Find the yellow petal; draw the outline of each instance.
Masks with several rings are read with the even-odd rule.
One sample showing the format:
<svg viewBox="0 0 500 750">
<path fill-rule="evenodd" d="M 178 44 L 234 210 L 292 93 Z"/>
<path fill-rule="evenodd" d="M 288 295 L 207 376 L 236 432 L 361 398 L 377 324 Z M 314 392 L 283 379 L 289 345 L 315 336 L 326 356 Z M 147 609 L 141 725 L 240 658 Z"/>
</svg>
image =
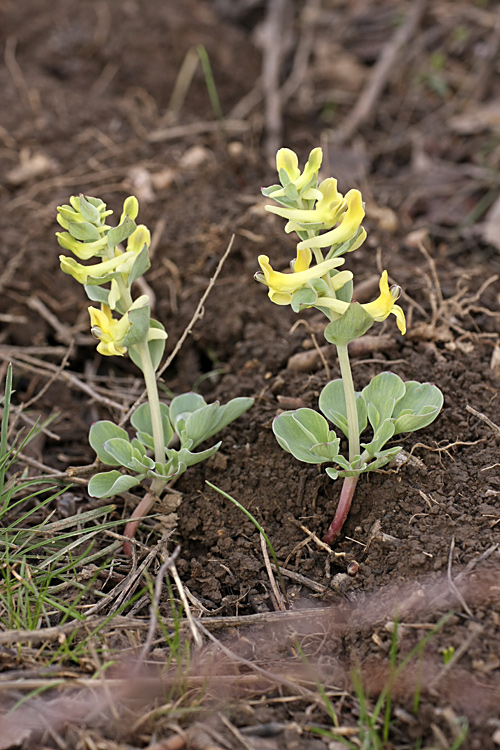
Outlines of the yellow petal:
<svg viewBox="0 0 500 750">
<path fill-rule="evenodd" d="M 332 269 L 344 263 L 344 258 L 336 258 L 328 260 L 302 271 L 289 273 L 287 274 L 274 271 L 269 262 L 268 256 L 260 255 L 258 260 L 264 275 L 265 282 L 269 287 L 278 292 L 292 293 L 306 284 L 310 279 L 322 277 Z"/>
<path fill-rule="evenodd" d="M 352 280 L 353 276 L 352 272 L 348 271 L 341 271 L 331 277 L 331 282 L 334 290 L 336 291 L 340 289 L 347 283 Z"/>
<path fill-rule="evenodd" d="M 312 178 L 315 173 L 318 173 L 321 166 L 323 154 L 321 148 L 317 147 L 311 151 L 303 172 L 299 178 L 295 180 L 295 184 L 298 191 L 300 192 Z"/>
<path fill-rule="evenodd" d="M 103 331 L 109 331 L 109 316 L 102 310 L 91 307 L 88 308 L 92 327 L 97 326 Z M 108 310 L 110 308 L 105 308 Z"/>
<path fill-rule="evenodd" d="M 406 332 L 406 321 L 404 313 L 402 309 L 399 305 L 395 305 L 392 311 L 396 318 L 397 325 L 400 331 L 404 335 Z"/>
<path fill-rule="evenodd" d="M 377 321 L 381 322 L 385 320 L 391 313 L 395 315 L 398 327 L 403 335 L 406 331 L 406 322 L 404 313 L 401 307 L 395 304 L 400 294 L 400 289 L 397 285 L 389 288 L 387 271 L 383 270 L 379 284 L 380 294 L 378 298 L 372 302 L 362 305 L 366 312 Z"/>
<path fill-rule="evenodd" d="M 300 175 L 300 171 L 298 168 L 298 157 L 291 149 L 283 148 L 276 153 L 276 163 L 278 174 L 282 168 L 285 171 L 291 182 L 294 182 Z"/>
<path fill-rule="evenodd" d="M 301 272 L 309 269 L 312 257 L 312 253 L 309 248 L 305 248 L 297 251 L 297 257 L 294 263 L 293 269 L 295 273 Z"/>
<path fill-rule="evenodd" d="M 151 243 L 151 235 L 149 229 L 144 225 L 139 225 L 129 237 L 127 241 L 127 251 L 131 251 L 137 254 L 143 249 L 145 244 L 148 248 Z"/>
<path fill-rule="evenodd" d="M 348 192 L 345 197 L 347 208 L 340 218 L 340 224 L 335 228 L 330 231 L 316 237 L 305 240 L 299 243 L 298 248 L 301 249 L 306 247 L 313 248 L 321 248 L 345 242 L 352 238 L 356 233 L 364 217 L 365 213 L 362 202 L 362 197 L 360 191 L 352 189 Z"/>
</svg>

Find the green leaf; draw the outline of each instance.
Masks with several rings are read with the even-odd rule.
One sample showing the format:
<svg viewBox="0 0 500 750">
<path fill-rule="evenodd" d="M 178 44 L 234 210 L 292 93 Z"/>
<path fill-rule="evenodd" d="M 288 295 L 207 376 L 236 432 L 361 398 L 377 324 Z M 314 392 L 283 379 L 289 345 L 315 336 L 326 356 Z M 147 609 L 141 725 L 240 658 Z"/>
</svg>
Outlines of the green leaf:
<svg viewBox="0 0 500 750">
<path fill-rule="evenodd" d="M 294 183 L 289 183 L 284 186 L 284 193 L 286 198 L 291 202 L 295 203 L 296 205 L 299 199 L 299 195 L 296 187 Z M 281 172 L 284 170 L 280 170 L 280 180 L 281 178 Z M 287 179 L 289 179 L 288 177 L 287 175 Z"/>
<path fill-rule="evenodd" d="M 115 466 L 121 464 L 112 455 L 105 450 L 104 443 L 113 438 L 119 438 L 128 441 L 128 435 L 126 431 L 110 421 L 105 420 L 94 423 L 91 427 L 89 434 L 89 443 L 96 453 L 100 461 L 107 465 Z"/>
<path fill-rule="evenodd" d="M 136 224 L 130 217 L 126 216 L 122 222 L 118 226 L 111 229 L 107 235 L 108 248 L 112 249 L 130 236 L 136 230 Z"/>
<path fill-rule="evenodd" d="M 130 347 L 143 342 L 147 341 L 149 333 L 150 321 L 150 309 L 148 304 L 138 308 L 133 308 L 128 311 L 128 316 L 130 324 L 130 327 L 122 342 L 123 347 L 124 346 Z"/>
<path fill-rule="evenodd" d="M 99 201 L 99 205 L 104 205 L 100 199 L 92 199 L 94 203 L 89 202 L 82 193 L 79 197 L 79 210 L 85 222 L 89 222 L 97 226 L 101 224 L 101 215 L 95 202 L 96 200 Z"/>
<path fill-rule="evenodd" d="M 272 194 L 277 191 L 282 189 L 282 186 L 280 185 L 275 184 L 270 186 L 266 188 L 266 187 L 261 188 L 261 192 L 263 196 L 268 197 L 272 197 Z"/>
<path fill-rule="evenodd" d="M 128 282 L 130 286 L 151 267 L 148 248 L 145 243 L 143 247 L 136 257 L 129 273 Z"/>
<path fill-rule="evenodd" d="M 164 351 L 165 351 L 166 339 L 160 338 L 162 339 L 153 339 L 148 342 L 153 368 L 156 372 L 163 357 Z M 165 332 L 165 327 L 160 322 L 150 318 L 150 328 L 158 329 Z"/>
<path fill-rule="evenodd" d="M 317 464 L 333 460 L 338 454 L 340 440 L 336 437 L 335 433 L 329 430 L 328 424 L 324 418 L 314 410 L 306 408 L 302 408 L 295 411 L 284 412 L 276 417 L 273 422 L 272 428 L 278 442 L 282 448 L 293 455 L 299 460 L 309 463 Z"/>
<path fill-rule="evenodd" d="M 183 448 L 179 453 L 179 462 L 183 464 L 187 467 L 192 466 L 205 460 L 217 452 L 222 444 L 222 441 L 220 441 L 212 447 L 200 452 L 195 453 Z"/>
<path fill-rule="evenodd" d="M 347 414 L 343 383 L 341 379 L 337 379 L 328 383 L 323 389 L 319 398 L 319 407 L 323 414 L 331 421 L 348 437 L 348 427 Z M 358 418 L 359 434 L 361 434 L 366 427 L 367 421 L 366 407 L 360 392 L 356 392 L 356 403 Z"/>
<path fill-rule="evenodd" d="M 95 276 L 87 275 L 85 285 L 83 286 L 99 286 L 107 283 L 113 279 L 119 277 L 122 273 L 119 271 L 113 271 L 106 275 L 102 276 Z"/>
<path fill-rule="evenodd" d="M 429 383 L 420 383 L 416 381 L 408 381 L 405 385 L 405 395 L 399 400 L 393 413 L 393 417 L 395 420 L 395 434 L 414 431 L 427 426 L 437 417 L 442 408 L 444 399 L 442 393 L 438 387 Z"/>
<path fill-rule="evenodd" d="M 85 284 L 84 289 L 89 299 L 92 301 L 108 305 L 108 301 L 110 290 L 108 289 L 104 289 L 98 286 L 92 286 Z"/>
<path fill-rule="evenodd" d="M 104 498 L 111 497 L 129 490 L 133 487 L 139 484 L 145 475 L 134 477 L 129 475 L 123 474 L 116 470 L 106 472 L 102 472 L 95 475 L 90 479 L 88 487 L 88 492 L 91 497 Z"/>
<path fill-rule="evenodd" d="M 335 292 L 336 298 L 347 303 L 351 303 L 353 294 L 353 280 L 351 279 L 345 283 L 342 287 Z"/>
<path fill-rule="evenodd" d="M 305 308 L 314 305 L 318 299 L 318 295 L 314 288 L 307 286 L 294 292 L 291 296 L 291 306 L 294 312 L 299 313 Z"/>
<path fill-rule="evenodd" d="M 219 415 L 218 414 L 220 408 L 218 403 L 214 403 L 202 407 L 194 412 L 190 413 L 184 423 L 183 435 L 180 440 L 185 436 L 187 440 L 191 440 L 191 447 L 195 447 L 208 437 L 212 430 L 216 429 Z"/>
<path fill-rule="evenodd" d="M 280 168 L 278 172 L 278 176 L 281 184 L 284 187 L 290 184 L 290 178 L 287 172 L 284 168 Z M 298 192 L 297 195 L 298 197 Z"/>
<path fill-rule="evenodd" d="M 362 227 L 359 227 L 355 235 L 351 238 L 345 242 L 341 244 L 336 244 L 332 246 L 325 259 L 328 260 L 343 255 L 348 252 L 350 252 L 357 242 L 362 232 L 364 231 Z"/>
<path fill-rule="evenodd" d="M 137 436 L 140 441 L 150 449 L 154 449 L 154 444 L 152 436 L 153 432 L 150 409 L 149 403 L 144 403 L 137 408 L 133 413 L 130 420 L 132 425 L 137 431 Z M 169 408 L 165 403 L 160 403 L 160 408 L 165 444 L 167 448 L 174 434 L 173 428 L 170 422 L 169 413 Z"/>
<path fill-rule="evenodd" d="M 152 339 L 147 342 L 153 367 L 156 372 L 162 359 L 165 348 L 165 339 Z M 128 351 L 130 358 L 137 367 L 142 370 L 141 359 L 134 347 L 130 347 Z M 163 325 L 157 321 L 150 318 L 149 325 L 150 328 L 158 329 L 164 331 L 165 329 Z"/>
<path fill-rule="evenodd" d="M 134 468 L 132 464 L 133 448 L 129 441 L 127 435 L 127 439 L 119 438 L 118 437 L 107 440 L 104 445 L 106 452 L 112 456 L 117 464 L 130 469 Z"/>
<path fill-rule="evenodd" d="M 405 385 L 401 378 L 394 373 L 390 372 L 383 372 L 373 378 L 361 393 L 367 407 L 371 404 L 375 407 L 376 412 L 370 409 L 368 411 L 371 426 L 376 430 L 381 423 L 392 416 L 395 406 L 405 394 Z M 375 417 L 378 412 L 378 419 Z"/>
<path fill-rule="evenodd" d="M 373 438 L 371 442 L 367 444 L 362 444 L 362 447 L 372 456 L 378 453 L 388 440 L 392 438 L 395 432 L 394 425 L 394 420 L 387 418 L 380 425 L 376 430 Z"/>
<path fill-rule="evenodd" d="M 170 420 L 175 429 L 177 430 L 177 425 L 181 419 L 185 421 L 191 413 L 207 405 L 204 399 L 200 394 L 193 392 L 189 392 L 173 398 L 170 405 Z"/>
<path fill-rule="evenodd" d="M 324 334 L 327 341 L 338 346 L 346 345 L 350 342 L 362 336 L 373 324 L 374 320 L 363 308 L 358 302 L 351 302 L 345 313 L 336 320 L 330 323 L 325 330 Z M 321 300 L 318 300 L 317 306 L 320 306 Z"/>
<path fill-rule="evenodd" d="M 95 241 L 101 239 L 101 235 L 95 225 L 87 222 L 78 222 L 68 221 L 68 230 L 73 238 L 80 241 L 89 242 Z"/>
<path fill-rule="evenodd" d="M 238 418 L 249 409 L 250 409 L 254 402 L 254 399 L 250 397 L 236 397 L 226 404 L 220 406 L 218 414 L 219 414 L 217 425 L 206 437 L 210 437 L 217 433 L 223 429 Z"/>
</svg>

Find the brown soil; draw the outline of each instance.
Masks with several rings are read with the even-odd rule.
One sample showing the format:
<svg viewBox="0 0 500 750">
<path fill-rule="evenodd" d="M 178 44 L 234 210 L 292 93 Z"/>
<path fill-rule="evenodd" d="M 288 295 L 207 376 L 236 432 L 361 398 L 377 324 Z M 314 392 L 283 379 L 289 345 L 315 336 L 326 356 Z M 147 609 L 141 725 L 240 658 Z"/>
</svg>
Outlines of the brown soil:
<svg viewBox="0 0 500 750">
<path fill-rule="evenodd" d="M 399 24 L 419 3 L 326 0 L 308 3 L 312 26 L 304 26 L 303 3 L 286 4 L 290 15 L 282 32 L 291 42 L 282 62 L 282 81 L 289 77 L 297 44 L 312 28 L 315 42 L 301 86 L 283 106 L 284 127 L 279 144 L 294 148 L 303 159 L 319 143 L 342 190 L 359 186 L 367 203 L 368 242 L 346 262 L 362 283 L 386 268 L 403 289 L 410 331 L 402 338 L 391 320 L 371 332 L 392 338 L 386 348 L 353 356 L 354 383 L 361 389 L 373 375 L 390 368 L 404 379 L 436 382 L 446 395 L 443 412 L 435 424 L 403 440 L 409 462 L 361 480 L 343 533 L 331 554 L 318 543 L 333 517 L 340 488 L 314 466 L 302 464 L 280 450 L 270 429 L 273 416 L 296 401 L 313 408 L 327 378 L 340 376 L 333 351 L 311 360 L 302 372 L 288 365 L 291 356 L 323 344 L 320 317 L 274 306 L 252 278 L 261 252 L 272 256 L 274 266 L 284 268 L 293 253 L 293 240 L 282 233 L 282 221 L 264 212 L 258 189 L 275 181 L 264 154 L 271 140 L 262 97 L 234 124 L 217 129 L 202 71 L 198 68 L 178 114 L 167 109 L 185 54 L 200 42 L 207 49 L 223 114 L 234 121 L 233 109 L 258 83 L 262 65 L 258 31 L 266 17 L 264 3 L 99 1 L 3 2 L 0 135 L 1 189 L 1 358 L 14 363 L 16 403 L 28 402 L 49 380 L 43 363 L 60 364 L 71 343 L 68 370 L 128 408 L 141 389 L 136 370 L 128 360 L 101 359 L 88 332 L 87 302 L 77 283 L 59 271 L 54 208 L 79 191 L 101 197 L 119 214 L 124 197 L 135 192 L 141 201 L 140 220 L 152 227 L 155 250 L 148 280 L 156 296 L 155 316 L 167 326 L 170 352 L 190 319 L 233 232 L 236 241 L 199 321 L 164 377 L 167 395 L 197 388 L 207 399 L 254 395 L 255 407 L 224 431 L 221 453 L 186 473 L 175 486 L 183 495 L 170 543 L 182 546 L 176 566 L 186 587 L 207 611 L 203 616 L 264 615 L 276 607 L 256 528 L 232 503 L 206 486 L 206 479 L 237 499 L 263 526 L 282 565 L 291 609 L 318 608 L 318 616 L 281 625 L 217 631 L 223 643 L 238 654 L 312 689 L 317 676 L 330 691 L 340 726 L 356 727 L 360 708 L 350 683 L 350 669 L 361 664 L 368 692 L 375 699 L 387 679 L 390 622 L 400 604 L 399 654 L 403 655 L 452 607 L 456 613 L 430 641 L 422 661 L 422 696 L 417 716 L 412 715 L 417 661 L 394 687 L 395 713 L 387 748 L 451 747 L 456 729 L 452 716 L 466 716 L 471 725 L 465 747 L 484 750 L 500 743 L 500 614 L 498 592 L 500 514 L 499 443 L 499 242 L 490 208 L 498 196 L 499 134 L 495 100 L 499 92 L 497 3 L 440 0 L 428 5 L 368 118 L 341 144 L 338 133 Z M 290 687 L 245 688 L 246 667 L 227 692 L 214 690 L 225 719 L 202 703 L 195 732 L 189 713 L 174 720 L 192 729 L 186 747 L 204 747 L 196 732 L 217 731 L 214 747 L 313 750 L 329 747 L 306 727 L 332 725 L 319 695 L 286 700 Z M 93 420 L 121 416 L 59 376 L 30 408 L 30 417 L 59 415 L 28 456 L 57 471 L 93 462 L 86 435 Z M 80 718 L 24 740 L 26 747 L 171 747 L 155 743 L 176 735 L 165 716 L 153 716 L 137 729 L 131 704 L 120 730 L 112 710 L 106 722 Z M 157 544 L 167 523 L 161 512 L 140 528 L 140 560 Z M 71 489 L 75 512 L 93 507 L 82 486 Z M 452 646 L 459 658 L 443 676 L 442 650 Z M 308 680 L 293 638 L 298 639 L 316 677 Z M 149 619 L 147 595 L 129 613 Z M 112 569 L 126 576 L 131 563 L 119 554 Z M 116 513 L 126 518 L 134 505 L 118 498 Z M 166 646 L 159 640 L 155 655 L 161 664 Z M 81 664 L 82 673 L 93 674 L 96 664 Z M 25 663 L 39 663 L 33 649 Z M 161 611 L 170 613 L 166 592 Z M 160 567 L 152 556 L 151 575 Z"/>
</svg>

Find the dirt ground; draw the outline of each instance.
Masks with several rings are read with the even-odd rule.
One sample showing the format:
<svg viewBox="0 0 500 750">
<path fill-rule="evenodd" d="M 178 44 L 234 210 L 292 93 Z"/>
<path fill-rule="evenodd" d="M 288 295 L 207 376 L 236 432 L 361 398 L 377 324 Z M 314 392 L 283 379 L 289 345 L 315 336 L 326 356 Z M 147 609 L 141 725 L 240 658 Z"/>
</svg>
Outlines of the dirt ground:
<svg viewBox="0 0 500 750">
<path fill-rule="evenodd" d="M 13 361 L 17 404 L 29 402 L 28 417 L 58 415 L 24 459 L 32 476 L 48 471 L 58 478 L 69 466 L 89 465 L 95 457 L 87 442 L 88 426 L 97 419 L 118 419 L 142 390 L 137 371 L 128 359 L 100 358 L 88 330 L 87 300 L 76 282 L 59 271 L 55 208 L 79 192 L 101 197 L 119 215 L 124 197 L 135 192 L 142 206 L 139 218 L 153 230 L 153 263 L 147 279 L 156 298 L 154 314 L 168 330 L 167 353 L 173 351 L 233 234 L 235 242 L 197 323 L 163 378 L 165 397 L 196 388 L 209 400 L 254 395 L 255 407 L 224 431 L 221 451 L 208 462 L 192 468 L 174 486 L 182 495 L 177 524 L 161 510 L 140 527 L 138 561 L 153 578 L 161 565 L 162 535 L 181 549 L 176 564 L 194 610 L 222 647 L 208 640 L 184 674 L 190 700 L 171 698 L 167 645 L 160 632 L 150 659 L 162 673 L 149 692 L 130 680 L 123 698 L 121 665 L 111 683 L 124 704 L 119 709 L 96 691 L 78 692 L 96 671 L 96 661 L 57 665 L 56 678 L 71 668 L 66 688 L 45 693 L 45 725 L 34 718 L 40 699 L 31 698 L 18 710 L 28 731 L 0 741 L 0 747 L 125 748 L 245 748 L 252 750 L 317 750 L 342 747 L 309 731 L 311 726 L 333 727 L 315 682 L 325 685 L 344 736 L 355 743 L 360 706 L 352 686 L 352 669 L 360 668 L 369 700 L 375 701 L 388 678 L 388 656 L 396 608 L 399 614 L 398 651 L 401 659 L 447 612 L 454 612 L 393 687 L 393 720 L 386 748 L 455 748 L 460 716 L 471 724 L 464 748 L 483 750 L 500 746 L 500 478 L 499 319 L 500 3 L 486 0 L 361 0 L 140 2 L 136 0 L 0 1 L 4 63 L 0 69 L 1 377 Z M 403 439 L 408 461 L 361 480 L 344 531 L 331 552 L 319 543 L 333 517 L 340 488 L 315 466 L 301 464 L 278 448 L 270 424 L 280 409 L 315 405 L 322 386 L 339 373 L 334 351 L 314 354 L 323 341 L 320 316 L 273 305 L 253 278 L 259 253 L 269 254 L 276 268 L 285 268 L 295 245 L 282 231 L 283 221 L 265 212 L 258 188 L 276 181 L 270 154 L 285 144 L 305 159 L 313 146 L 323 146 L 326 175 L 338 176 L 341 192 L 358 186 L 366 202 L 368 240 L 346 263 L 363 285 L 358 300 L 372 299 L 383 268 L 405 290 L 401 301 L 410 324 L 404 338 L 391 320 L 369 331 L 380 337 L 380 346 L 353 356 L 354 383 L 360 390 L 377 373 L 390 369 L 406 380 L 434 381 L 444 392 L 444 411 L 433 425 Z M 264 527 L 282 568 L 291 611 L 279 614 L 256 527 L 232 503 L 206 486 L 206 479 L 237 499 Z M 40 646 L 4 647 L 1 681 L 14 675 L 19 685 L 2 689 L 4 711 L 23 695 L 22 679 L 41 669 Z M 132 623 L 107 640 L 129 659 L 142 646 L 150 616 L 148 595 L 122 610 Z M 207 51 L 224 120 L 219 122 L 200 64 L 190 80 L 183 62 L 200 43 Z M 103 584 L 112 606 L 132 563 L 118 552 Z M 73 486 L 58 504 L 55 517 L 95 507 L 82 484 Z M 131 497 L 118 499 L 114 518 L 127 518 L 135 505 Z M 443 649 L 455 648 L 453 663 L 444 665 Z M 418 684 L 422 686 L 419 711 L 411 712 Z M 276 675 L 276 683 L 251 668 L 254 664 Z M 165 589 L 159 612 L 172 615 Z M 214 681 L 201 679 L 210 657 Z M 100 398 L 90 397 L 81 384 L 90 384 Z M 122 412 L 106 404 L 106 397 L 123 406 Z"/>
</svg>

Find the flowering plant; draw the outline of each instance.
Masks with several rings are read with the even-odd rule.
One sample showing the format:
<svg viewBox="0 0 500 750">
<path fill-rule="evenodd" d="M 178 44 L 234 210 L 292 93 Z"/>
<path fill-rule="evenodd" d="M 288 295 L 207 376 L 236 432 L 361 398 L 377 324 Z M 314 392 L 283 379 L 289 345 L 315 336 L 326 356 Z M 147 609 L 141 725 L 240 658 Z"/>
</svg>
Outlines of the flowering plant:
<svg viewBox="0 0 500 750">
<path fill-rule="evenodd" d="M 90 428 L 89 441 L 101 463 L 114 468 L 95 474 L 90 480 L 88 490 L 91 497 L 104 498 L 115 496 L 146 481 L 147 492 L 135 510 L 124 534 L 130 537 L 134 535 L 140 517 L 147 514 L 170 480 L 180 475 L 189 467 L 211 456 L 220 448 L 221 441 L 206 450 L 194 451 L 200 444 L 217 433 L 251 407 L 252 398 L 235 398 L 225 405 L 206 404 L 202 396 L 196 393 L 187 393 L 174 397 L 169 406 L 159 402 L 156 373 L 163 355 L 167 334 L 162 324 L 151 318 L 149 297 L 146 293 L 133 300 L 132 285 L 150 268 L 149 249 L 151 237 L 147 226 L 135 224 L 139 209 L 138 200 L 132 195 L 125 200 L 119 224 L 113 228 L 105 222 L 112 213 L 101 199 L 81 196 L 71 196 L 70 204 L 58 207 L 57 221 L 65 231 L 56 233 L 59 244 L 81 260 L 98 259 L 94 264 L 84 265 L 65 255 L 60 256 L 61 269 L 82 284 L 88 297 L 101 307 L 89 307 L 91 332 L 98 340 L 97 351 L 104 356 L 129 356 L 143 373 L 148 401 L 136 408 L 130 419 L 136 435 L 131 439 L 125 429 L 108 420 L 98 421 Z M 121 246 L 126 240 L 126 250 Z"/>
<path fill-rule="evenodd" d="M 407 331 L 403 309 L 396 303 L 400 295 L 400 287 L 389 287 L 387 270 L 383 271 L 379 284 L 380 295 L 370 303 L 360 304 L 353 300 L 353 273 L 339 269 L 345 262 L 345 254 L 359 249 L 367 236 L 361 224 L 365 214 L 361 193 L 353 188 L 344 196 L 339 192 L 335 178 L 327 178 L 318 184 L 318 175 L 322 160 L 321 148 L 312 151 L 303 171 L 299 170 L 297 154 L 283 147 L 277 154 L 277 167 L 280 183 L 261 190 L 265 196 L 272 198 L 279 206 L 268 205 L 265 209 L 288 220 L 284 231 L 296 233 L 300 239 L 290 273 L 275 272 L 267 255 L 258 256 L 260 271 L 255 278 L 268 287 L 269 298 L 277 305 L 290 305 L 296 313 L 312 307 L 322 311 L 327 319 L 324 337 L 337 348 L 341 378 L 330 382 L 323 389 L 319 398 L 319 412 L 309 408 L 283 412 L 273 420 L 273 431 L 281 447 L 306 463 L 329 464 L 325 471 L 331 479 L 342 477 L 344 481 L 336 513 L 324 540 L 330 544 L 342 528 L 349 511 L 359 475 L 382 468 L 402 450 L 401 446 L 386 447 L 387 442 L 400 433 L 413 431 L 429 425 L 438 415 L 443 405 L 443 394 L 434 384 L 411 381 L 404 383 L 395 373 L 381 372 L 360 392 L 355 392 L 348 353 L 348 344 L 363 335 L 375 323 L 394 315 L 401 335 Z M 327 420 L 349 439 L 348 459 L 340 454 L 340 439 Z M 372 433 L 361 443 L 361 436 L 369 425 Z"/>
</svg>

